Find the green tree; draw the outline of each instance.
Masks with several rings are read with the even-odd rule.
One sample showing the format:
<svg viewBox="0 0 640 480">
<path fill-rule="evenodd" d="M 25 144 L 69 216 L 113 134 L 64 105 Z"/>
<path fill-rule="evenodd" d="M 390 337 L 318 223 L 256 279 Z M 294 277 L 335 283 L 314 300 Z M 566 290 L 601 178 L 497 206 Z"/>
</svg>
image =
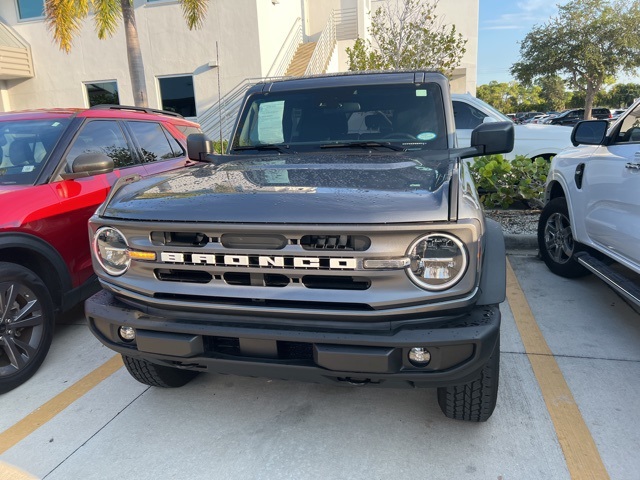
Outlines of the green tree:
<svg viewBox="0 0 640 480">
<path fill-rule="evenodd" d="M 625 108 L 629 106 L 638 98 L 640 98 L 640 84 L 628 83 L 626 84 L 618 84 L 614 85 L 608 95 L 609 99 L 608 105 L 614 108 Z"/>
<path fill-rule="evenodd" d="M 552 76 L 540 77 L 535 82 L 538 87 L 540 87 L 540 97 L 544 103 L 544 110 L 547 111 L 551 110 L 560 111 L 565 108 L 565 93 L 566 93 L 564 81 L 558 76 L 554 75 Z"/>
<path fill-rule="evenodd" d="M 120 20 L 124 22 L 127 55 L 135 105 L 144 107 L 148 106 L 148 97 L 145 81 L 144 68 L 135 18 L 135 13 L 132 0 L 45 0 L 45 7 L 46 22 L 55 42 L 65 52 L 70 52 L 74 37 L 81 31 L 83 20 L 93 12 L 96 31 L 99 38 L 104 39 L 111 36 L 117 31 Z M 199 27 L 205 15 L 208 0 L 179 0 L 182 6 L 184 17 L 190 29 Z"/>
<path fill-rule="evenodd" d="M 529 83 L 536 78 L 552 75 L 562 75 L 570 88 L 584 94 L 585 118 L 589 118 L 596 94 L 600 91 L 610 77 L 614 77 L 621 72 L 633 74 L 640 65 L 640 37 L 637 33 L 637 26 L 640 22 L 640 0 L 573 0 L 559 8 L 558 16 L 552 18 L 544 25 L 534 27 L 525 37 L 521 44 L 520 53 L 521 59 L 512 66 L 511 71 L 515 78 L 524 83 Z"/>
<path fill-rule="evenodd" d="M 347 48 L 350 71 L 369 70 L 386 70 L 426 68 L 439 70 L 448 75 L 458 66 L 465 52 L 467 40 L 456 30 L 455 26 L 446 26 L 439 21 L 435 11 L 439 0 L 424 1 L 416 0 L 399 0 L 395 2 L 387 2 L 384 7 L 379 7 L 372 16 L 369 32 L 374 43 L 358 38 L 353 48 Z"/>
</svg>

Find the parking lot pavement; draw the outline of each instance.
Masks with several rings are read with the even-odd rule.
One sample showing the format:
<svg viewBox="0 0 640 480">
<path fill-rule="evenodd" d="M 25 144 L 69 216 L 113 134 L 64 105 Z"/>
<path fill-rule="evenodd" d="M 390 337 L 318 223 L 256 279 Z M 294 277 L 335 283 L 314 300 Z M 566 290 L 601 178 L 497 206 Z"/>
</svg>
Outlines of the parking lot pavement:
<svg viewBox="0 0 640 480">
<path fill-rule="evenodd" d="M 254 378 L 202 374 L 184 388 L 171 390 L 149 388 L 134 381 L 106 349 L 88 331 L 79 311 L 72 312 L 57 329 L 51 353 L 32 381 L 0 397 L 0 459 L 42 478 L 52 479 L 335 478 L 383 478 L 403 476 L 467 479 L 569 479 L 577 466 L 592 460 L 580 458 L 579 448 L 567 447 L 563 422 L 552 416 L 571 402 L 587 428 L 577 436 L 586 444 L 592 440 L 611 479 L 640 479 L 639 435 L 636 418 L 640 418 L 640 317 L 596 278 L 568 280 L 553 276 L 536 257 L 510 255 L 510 261 L 534 318 L 552 355 L 534 353 L 523 342 L 521 305 L 502 304 L 501 385 L 496 412 L 486 424 L 472 424 L 445 419 L 437 405 L 435 390 L 404 390 L 336 387 Z M 551 398 L 531 366 L 542 358 L 556 363 L 570 393 L 561 403 Z M 104 363 L 113 370 L 101 370 L 104 380 L 94 372 Z"/>
</svg>

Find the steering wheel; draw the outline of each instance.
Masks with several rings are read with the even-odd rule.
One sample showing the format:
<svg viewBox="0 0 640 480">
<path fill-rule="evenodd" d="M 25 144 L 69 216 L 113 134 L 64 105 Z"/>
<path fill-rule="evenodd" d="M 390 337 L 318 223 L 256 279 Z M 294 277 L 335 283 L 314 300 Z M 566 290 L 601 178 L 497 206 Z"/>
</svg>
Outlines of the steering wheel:
<svg viewBox="0 0 640 480">
<path fill-rule="evenodd" d="M 399 138 L 403 138 L 413 140 L 417 140 L 417 137 L 411 134 L 404 132 L 393 132 L 383 136 L 382 138 L 387 139 Z"/>
</svg>

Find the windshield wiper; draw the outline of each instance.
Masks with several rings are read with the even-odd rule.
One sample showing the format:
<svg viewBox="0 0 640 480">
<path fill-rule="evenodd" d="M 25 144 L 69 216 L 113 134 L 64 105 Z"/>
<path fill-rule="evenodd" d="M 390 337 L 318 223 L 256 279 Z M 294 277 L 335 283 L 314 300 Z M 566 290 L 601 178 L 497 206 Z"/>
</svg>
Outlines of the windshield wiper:
<svg viewBox="0 0 640 480">
<path fill-rule="evenodd" d="M 390 142 L 363 141 L 362 141 L 354 142 L 333 143 L 321 145 L 321 149 L 340 148 L 374 148 L 378 147 L 387 148 L 396 151 L 405 151 L 406 149 L 402 147 L 395 145 Z"/>
<path fill-rule="evenodd" d="M 273 150 L 277 151 L 280 153 L 287 153 L 285 154 L 297 153 L 297 152 L 290 150 L 290 146 L 286 144 L 260 144 L 256 145 L 252 145 L 240 146 L 233 147 L 232 151 L 241 151 L 254 150 L 258 151 Z"/>
</svg>

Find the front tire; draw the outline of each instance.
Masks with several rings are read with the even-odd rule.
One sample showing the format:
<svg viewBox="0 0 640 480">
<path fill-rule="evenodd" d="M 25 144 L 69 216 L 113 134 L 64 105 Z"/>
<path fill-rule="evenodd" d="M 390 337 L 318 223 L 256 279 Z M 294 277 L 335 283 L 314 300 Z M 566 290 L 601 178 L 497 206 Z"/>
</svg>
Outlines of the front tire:
<svg viewBox="0 0 640 480">
<path fill-rule="evenodd" d="M 123 362 L 130 375 L 139 382 L 150 386 L 166 388 L 173 388 L 182 387 L 194 378 L 199 372 L 169 367 L 155 364 L 142 359 L 122 355 Z"/>
<path fill-rule="evenodd" d="M 439 406 L 446 417 L 453 419 L 474 422 L 485 422 L 490 418 L 496 406 L 499 382 L 500 344 L 499 336 L 492 353 L 488 361 L 475 379 L 465 384 L 438 388 L 437 395 Z"/>
<path fill-rule="evenodd" d="M 53 303 L 47 287 L 34 272 L 20 265 L 0 261 L 0 394 L 10 391 L 28 380 L 38 369 L 44 360 L 51 346 L 55 321 Z"/>
<path fill-rule="evenodd" d="M 574 278 L 586 275 L 590 272 L 575 260 L 574 255 L 582 249 L 581 245 L 573 240 L 571 225 L 566 199 L 562 197 L 557 197 L 548 202 L 542 212 L 538 226 L 538 244 L 541 256 L 546 265 L 553 273 L 566 278 Z"/>
</svg>

